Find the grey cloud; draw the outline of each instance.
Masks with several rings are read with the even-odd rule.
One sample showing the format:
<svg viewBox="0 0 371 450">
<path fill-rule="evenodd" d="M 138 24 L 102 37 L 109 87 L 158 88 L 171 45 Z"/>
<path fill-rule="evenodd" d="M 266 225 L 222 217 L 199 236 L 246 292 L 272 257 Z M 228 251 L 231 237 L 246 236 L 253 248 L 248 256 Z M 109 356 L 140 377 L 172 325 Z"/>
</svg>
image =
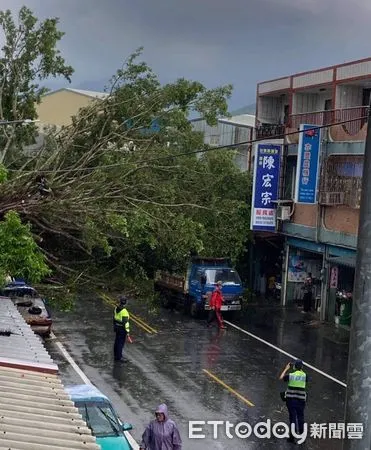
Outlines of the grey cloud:
<svg viewBox="0 0 371 450">
<path fill-rule="evenodd" d="M 232 104 L 237 107 L 254 101 L 256 83 L 266 79 L 368 56 L 371 33 L 370 27 L 366 25 L 371 13 L 371 2 L 367 0 L 355 0 L 351 2 L 341 0 L 158 0 L 154 2 L 146 0 L 108 0 L 104 2 L 89 0 L 30 0 L 26 3 L 41 17 L 54 15 L 61 17 L 61 28 L 67 32 L 61 46 L 66 59 L 76 68 L 74 83 L 78 84 L 86 80 L 100 80 L 109 77 L 126 57 L 136 48 L 143 45 L 145 49 L 144 57 L 165 82 L 180 76 L 198 79 L 210 86 L 232 82 L 235 86 L 235 93 Z M 2 0 L 1 5 L 16 10 L 23 2 L 16 0 Z"/>
</svg>

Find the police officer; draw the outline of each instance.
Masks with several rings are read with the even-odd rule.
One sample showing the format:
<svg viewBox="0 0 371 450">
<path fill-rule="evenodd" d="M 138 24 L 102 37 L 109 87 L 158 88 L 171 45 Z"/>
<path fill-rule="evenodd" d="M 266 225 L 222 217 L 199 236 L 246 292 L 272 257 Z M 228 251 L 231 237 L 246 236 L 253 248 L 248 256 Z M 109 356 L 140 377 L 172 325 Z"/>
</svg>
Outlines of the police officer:
<svg viewBox="0 0 371 450">
<path fill-rule="evenodd" d="M 304 430 L 304 413 L 307 397 L 307 393 L 306 389 L 307 385 L 307 376 L 303 369 L 303 362 L 300 360 L 296 360 L 295 363 L 288 363 L 278 379 L 282 380 L 287 383 L 287 389 L 285 393 L 285 399 L 289 414 L 290 428 L 290 435 L 289 442 L 296 443 L 291 431 L 292 424 L 295 424 L 295 430 L 296 434 L 303 434 Z"/>
<path fill-rule="evenodd" d="M 129 314 L 126 308 L 127 302 L 127 298 L 124 296 L 120 297 L 120 301 L 119 305 L 115 308 L 114 313 L 114 321 L 113 319 L 115 335 L 114 352 L 114 357 L 115 361 L 122 361 L 122 354 L 126 339 L 130 334 Z"/>
</svg>

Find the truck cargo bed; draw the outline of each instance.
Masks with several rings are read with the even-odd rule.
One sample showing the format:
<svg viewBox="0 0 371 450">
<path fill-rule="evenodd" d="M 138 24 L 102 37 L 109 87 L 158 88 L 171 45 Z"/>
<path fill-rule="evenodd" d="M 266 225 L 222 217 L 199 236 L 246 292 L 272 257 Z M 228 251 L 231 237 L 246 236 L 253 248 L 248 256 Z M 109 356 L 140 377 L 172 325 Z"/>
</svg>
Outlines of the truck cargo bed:
<svg viewBox="0 0 371 450">
<path fill-rule="evenodd" d="M 184 290 L 185 280 L 183 276 L 177 275 L 173 275 L 169 273 L 165 272 L 159 272 L 156 277 L 155 281 L 156 285 L 180 292 L 184 292 Z"/>
</svg>

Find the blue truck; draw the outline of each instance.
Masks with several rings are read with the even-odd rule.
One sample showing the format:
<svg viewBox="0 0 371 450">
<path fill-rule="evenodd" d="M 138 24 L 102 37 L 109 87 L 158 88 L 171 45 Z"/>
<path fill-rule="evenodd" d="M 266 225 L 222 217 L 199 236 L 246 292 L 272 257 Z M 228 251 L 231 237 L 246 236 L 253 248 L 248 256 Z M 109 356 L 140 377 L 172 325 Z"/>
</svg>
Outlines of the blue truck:
<svg viewBox="0 0 371 450">
<path fill-rule="evenodd" d="M 185 272 L 181 274 L 172 274 L 168 272 L 160 271 L 156 273 L 155 282 L 155 291 L 159 293 L 164 307 L 173 307 L 177 305 L 182 307 L 193 317 L 199 317 L 205 312 L 211 310 L 209 305 L 212 293 L 215 288 L 218 281 L 223 281 L 222 292 L 224 301 L 222 307 L 222 312 L 233 312 L 241 310 L 243 290 L 242 282 L 238 273 L 233 267 L 229 258 L 206 258 L 198 257 L 191 260 Z"/>
</svg>

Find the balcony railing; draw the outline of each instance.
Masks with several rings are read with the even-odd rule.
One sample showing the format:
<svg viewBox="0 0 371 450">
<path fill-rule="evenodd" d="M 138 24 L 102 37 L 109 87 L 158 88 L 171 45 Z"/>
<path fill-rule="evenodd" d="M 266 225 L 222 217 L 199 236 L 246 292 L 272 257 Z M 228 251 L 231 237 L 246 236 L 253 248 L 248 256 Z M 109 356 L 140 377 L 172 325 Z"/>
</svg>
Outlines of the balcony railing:
<svg viewBox="0 0 371 450">
<path fill-rule="evenodd" d="M 285 133 L 285 125 L 270 124 L 266 124 L 260 126 L 256 128 L 256 137 L 257 139 L 274 138 L 282 138 Z"/>
<path fill-rule="evenodd" d="M 288 119 L 286 124 L 266 124 L 258 126 L 256 130 L 256 139 L 275 138 L 283 138 L 284 132 L 298 130 L 301 124 L 306 124 L 322 126 L 333 125 L 330 130 L 333 140 L 337 141 L 348 140 L 365 140 L 366 128 L 368 113 L 368 105 L 348 108 L 331 110 L 327 111 L 319 111 L 303 113 L 291 115 Z M 298 138 L 296 135 L 296 143 Z"/>
<path fill-rule="evenodd" d="M 299 129 L 300 124 L 310 124 L 322 126 L 323 125 L 330 125 L 341 124 L 347 134 L 351 136 L 355 135 L 360 132 L 360 131 L 367 122 L 368 106 L 360 106 L 351 108 L 322 111 L 296 114 L 291 116 L 288 124 L 291 129 Z"/>
</svg>

